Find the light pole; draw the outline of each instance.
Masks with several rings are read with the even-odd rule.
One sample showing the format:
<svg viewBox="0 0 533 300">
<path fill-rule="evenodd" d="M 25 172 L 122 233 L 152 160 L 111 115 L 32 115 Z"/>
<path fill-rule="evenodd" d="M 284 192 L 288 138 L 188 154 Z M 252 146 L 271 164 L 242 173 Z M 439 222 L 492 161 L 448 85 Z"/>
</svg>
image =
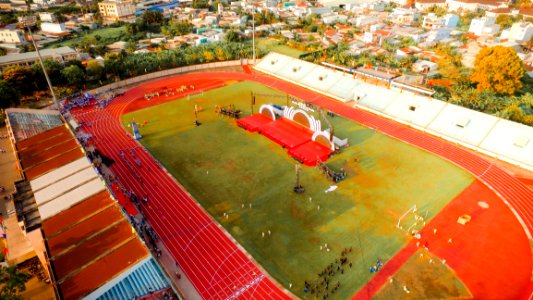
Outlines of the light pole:
<svg viewBox="0 0 533 300">
<path fill-rule="evenodd" d="M 30 35 L 32 42 L 38 56 L 38 58 L 44 74 L 50 90 L 55 106 L 56 105 L 57 109 L 59 112 L 61 111 L 59 103 L 57 100 L 51 81 L 45 67 L 41 56 L 39 50 L 33 37 L 31 29 L 28 20 L 26 20 L 26 26 Z"/>
<path fill-rule="evenodd" d="M 252 8 L 252 41 L 253 61 L 254 66 L 256 62 L 256 58 L 255 39 L 255 7 L 253 1 L 251 2 Z"/>
</svg>

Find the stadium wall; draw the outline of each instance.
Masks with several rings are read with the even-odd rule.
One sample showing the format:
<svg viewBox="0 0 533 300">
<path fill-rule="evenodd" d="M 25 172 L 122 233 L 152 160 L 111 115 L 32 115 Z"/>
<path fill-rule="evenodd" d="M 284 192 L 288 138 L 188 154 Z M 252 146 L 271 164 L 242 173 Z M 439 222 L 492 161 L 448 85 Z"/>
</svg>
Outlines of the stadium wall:
<svg viewBox="0 0 533 300">
<path fill-rule="evenodd" d="M 129 86 L 135 84 L 165 77 L 189 72 L 198 71 L 216 68 L 236 66 L 241 66 L 241 60 L 234 60 L 232 61 L 228 61 L 211 63 L 181 67 L 172 69 L 155 72 L 131 78 L 116 82 L 100 87 L 94 90 L 99 94 L 112 90 L 120 89 L 126 86 Z"/>
</svg>

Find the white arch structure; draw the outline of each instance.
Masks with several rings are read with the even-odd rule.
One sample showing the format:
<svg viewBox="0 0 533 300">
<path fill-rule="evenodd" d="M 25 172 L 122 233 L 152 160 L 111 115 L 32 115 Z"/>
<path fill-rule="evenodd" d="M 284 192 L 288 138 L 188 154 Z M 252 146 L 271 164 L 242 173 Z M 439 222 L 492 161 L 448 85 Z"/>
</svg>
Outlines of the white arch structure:
<svg viewBox="0 0 533 300">
<path fill-rule="evenodd" d="M 292 107 L 286 107 L 283 113 L 285 117 L 293 121 L 298 122 L 294 119 L 300 116 L 304 117 L 308 122 L 308 126 L 305 125 L 307 124 L 301 124 L 307 127 L 312 131 L 316 133 L 316 132 L 320 132 L 322 131 L 321 127 L 321 123 L 320 120 L 315 119 L 315 117 L 308 114 L 303 110 L 299 109 L 295 109 Z"/>
<path fill-rule="evenodd" d="M 259 108 L 259 113 L 269 117 L 273 120 L 276 120 L 276 115 L 274 111 L 274 109 L 272 105 L 264 104 Z"/>
</svg>

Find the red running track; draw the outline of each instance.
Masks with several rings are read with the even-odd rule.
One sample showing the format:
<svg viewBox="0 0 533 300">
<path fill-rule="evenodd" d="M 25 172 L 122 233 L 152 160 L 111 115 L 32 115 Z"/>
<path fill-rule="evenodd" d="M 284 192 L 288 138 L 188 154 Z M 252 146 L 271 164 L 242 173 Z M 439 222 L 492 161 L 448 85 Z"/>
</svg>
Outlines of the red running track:
<svg viewBox="0 0 533 300">
<path fill-rule="evenodd" d="M 148 221 L 202 297 L 206 299 L 290 299 L 288 295 L 262 272 L 257 266 L 223 230 L 157 162 L 143 148 L 137 148 L 135 154 L 141 162 L 141 167 L 136 167 L 137 176 L 119 156 L 120 150 L 127 150 L 139 146 L 125 133 L 120 121 L 120 117 L 131 102 L 144 95 L 145 91 L 164 84 L 170 86 L 185 82 L 189 84 L 195 81 L 184 78 L 178 78 L 171 81 L 167 80 L 141 86 L 128 91 L 125 95 L 116 99 L 104 110 L 90 109 L 72 112 L 77 119 L 92 123 L 91 127 L 84 126 L 83 130 L 94 135 L 95 145 L 99 151 L 116 161 L 111 167 L 123 186 L 141 196 L 148 195 L 149 203 L 143 207 L 143 212 Z M 155 105 L 155 99 L 145 102 Z M 138 180 L 137 174 L 143 181 Z"/>
<path fill-rule="evenodd" d="M 467 170 L 492 189 L 513 211 L 528 234 L 533 230 L 533 192 L 517 179 L 480 157 L 445 141 L 362 110 L 354 109 L 334 100 L 289 83 L 270 77 L 261 75 L 227 72 L 216 73 L 194 73 L 156 81 L 128 91 L 125 95 L 113 101 L 111 105 L 102 111 L 93 110 L 75 114 L 80 119 L 93 123 L 92 128 L 83 128 L 96 136 L 98 149 L 116 161 L 112 168 L 124 186 L 140 195 L 149 194 L 150 202 L 144 212 L 149 221 L 204 299 L 238 298 L 249 299 L 281 299 L 289 297 L 252 262 L 227 234 L 207 214 L 170 175 L 166 173 L 148 153 L 141 151 L 136 154 L 142 161 L 143 166 L 138 171 L 144 180 L 144 184 L 139 184 L 126 165 L 119 160 L 118 153 L 120 149 L 132 148 L 138 145 L 125 133 L 120 123 L 120 117 L 130 103 L 142 96 L 146 90 L 162 86 L 178 86 L 189 82 L 203 83 L 213 80 L 252 80 L 291 94 L 395 138 L 399 139 L 436 154 Z"/>
</svg>

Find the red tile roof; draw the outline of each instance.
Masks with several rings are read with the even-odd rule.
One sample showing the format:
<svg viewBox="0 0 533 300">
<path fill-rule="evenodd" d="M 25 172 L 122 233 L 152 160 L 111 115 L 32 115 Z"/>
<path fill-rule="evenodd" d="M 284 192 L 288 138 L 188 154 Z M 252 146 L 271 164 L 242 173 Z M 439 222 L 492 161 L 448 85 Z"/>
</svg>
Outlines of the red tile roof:
<svg viewBox="0 0 533 300">
<path fill-rule="evenodd" d="M 77 299 L 89 294 L 131 267 L 149 256 L 148 250 L 141 241 L 123 213 L 106 189 L 105 190 L 96 194 L 80 195 L 81 201 L 69 208 L 49 217 L 41 223 L 41 229 L 46 242 L 51 265 L 61 293 L 64 299 Z M 27 181 L 43 176 L 48 172 L 61 167 L 85 155 L 70 130 L 65 126 L 59 126 L 31 137 L 16 144 L 17 150 Z"/>
<path fill-rule="evenodd" d="M 105 191 L 103 191 L 94 195 L 80 203 L 72 207 L 68 210 L 57 214 L 55 219 L 52 221 L 48 219 L 42 222 L 42 230 L 47 233 L 47 236 L 51 237 L 67 229 L 80 220 L 88 216 L 88 212 L 92 212 L 96 213 L 100 210 L 106 209 L 109 205 L 114 205 L 113 201 L 109 201 L 109 194 Z"/>
<path fill-rule="evenodd" d="M 21 141 L 16 144 L 16 146 L 22 168 L 26 175 L 26 180 L 31 180 L 40 176 L 47 172 L 55 169 L 79 158 L 85 156 L 76 140 L 72 134 L 66 126 L 59 126 Z"/>
<path fill-rule="evenodd" d="M 95 288 L 100 286 L 118 275 L 124 270 L 132 266 L 142 260 L 147 255 L 147 251 L 145 247 L 139 239 L 132 239 L 121 247 L 112 252 L 89 265 L 78 273 L 70 277 L 59 283 L 59 287 L 64 299 L 78 299 L 92 292 Z"/>
<path fill-rule="evenodd" d="M 148 252 L 127 220 L 107 191 L 103 191 L 64 211 L 43 221 L 42 226 L 43 235 L 47 242 L 51 264 L 55 272 L 56 280 L 59 284 L 61 293 L 65 299 L 76 299 L 88 294 L 124 271 L 132 265 L 149 256 Z"/>
<path fill-rule="evenodd" d="M 445 0 L 416 0 L 416 3 L 444 3 L 447 1 Z"/>
</svg>

